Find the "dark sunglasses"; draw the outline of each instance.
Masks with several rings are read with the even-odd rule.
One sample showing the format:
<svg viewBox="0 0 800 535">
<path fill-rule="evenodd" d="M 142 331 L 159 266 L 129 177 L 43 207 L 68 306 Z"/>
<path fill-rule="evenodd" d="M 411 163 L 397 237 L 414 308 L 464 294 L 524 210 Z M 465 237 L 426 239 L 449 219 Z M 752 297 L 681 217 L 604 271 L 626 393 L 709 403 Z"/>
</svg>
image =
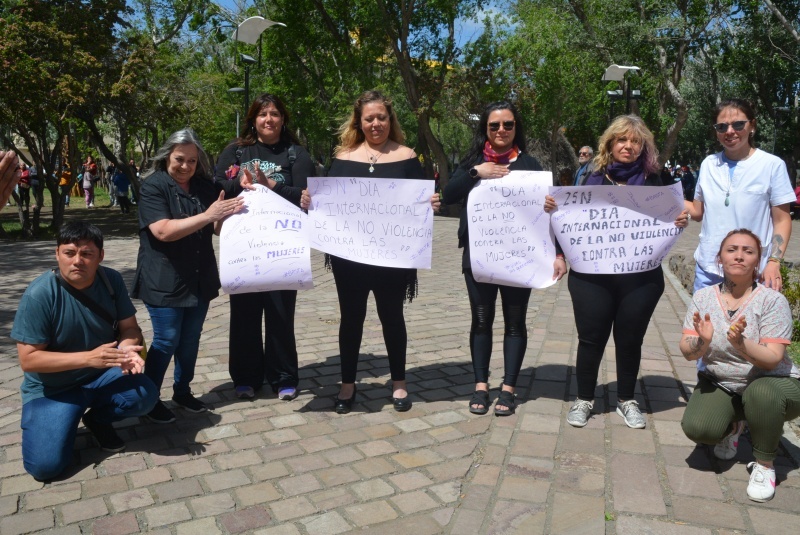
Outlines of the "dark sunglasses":
<svg viewBox="0 0 800 535">
<path fill-rule="evenodd" d="M 591 154 L 592 153 L 586 152 L 579 152 L 579 156 L 590 156 Z"/>
<path fill-rule="evenodd" d="M 738 132 L 743 130 L 750 121 L 748 120 L 743 120 L 739 121 L 735 121 L 731 123 L 718 123 L 713 125 L 713 128 L 719 133 L 726 133 L 729 127 L 733 127 L 733 130 Z"/>
<path fill-rule="evenodd" d="M 490 131 L 498 131 L 502 123 L 504 130 L 509 131 L 514 129 L 515 125 L 515 121 L 505 121 L 501 122 L 489 122 L 488 125 Z"/>
</svg>

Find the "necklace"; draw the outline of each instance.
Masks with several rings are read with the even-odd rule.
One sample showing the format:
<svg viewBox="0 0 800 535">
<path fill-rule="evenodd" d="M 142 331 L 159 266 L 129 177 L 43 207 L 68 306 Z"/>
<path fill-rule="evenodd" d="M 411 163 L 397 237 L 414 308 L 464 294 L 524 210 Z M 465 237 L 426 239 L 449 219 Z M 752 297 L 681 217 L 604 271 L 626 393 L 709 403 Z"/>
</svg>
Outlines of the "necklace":
<svg viewBox="0 0 800 535">
<path fill-rule="evenodd" d="M 627 184 L 623 182 L 618 182 L 614 180 L 613 180 L 606 172 L 605 177 L 612 184 L 616 186 L 624 186 Z"/>
<path fill-rule="evenodd" d="M 746 289 L 742 296 L 734 301 L 733 306 L 726 295 L 732 295 L 729 290 L 725 289 L 723 285 L 723 290 L 721 294 L 725 303 L 728 314 L 732 318 L 740 308 L 741 304 L 749 294 L 753 291 L 754 287 L 752 286 Z"/>
<path fill-rule="evenodd" d="M 369 146 L 365 141 L 364 146 L 366 154 L 367 152 L 368 159 L 370 163 L 369 170 L 370 174 L 374 172 L 374 164 L 376 164 L 379 158 L 385 153 L 381 152 L 386 145 L 386 142 L 382 145 L 377 154 L 377 155 L 372 154 L 367 147 Z"/>
</svg>

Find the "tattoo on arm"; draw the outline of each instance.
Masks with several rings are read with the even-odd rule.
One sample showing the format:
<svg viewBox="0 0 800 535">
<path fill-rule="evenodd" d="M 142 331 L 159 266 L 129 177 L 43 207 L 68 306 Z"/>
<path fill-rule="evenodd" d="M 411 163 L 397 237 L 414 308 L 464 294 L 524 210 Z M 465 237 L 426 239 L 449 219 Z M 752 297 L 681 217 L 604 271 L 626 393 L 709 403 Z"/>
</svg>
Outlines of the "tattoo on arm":
<svg viewBox="0 0 800 535">
<path fill-rule="evenodd" d="M 772 255 L 779 258 L 783 258 L 785 252 L 782 248 L 785 242 L 783 236 L 779 234 L 775 234 L 772 238 Z"/>
<path fill-rule="evenodd" d="M 699 337 L 693 337 L 688 339 L 690 347 L 693 353 L 696 352 L 701 349 L 704 345 L 704 341 Z"/>
</svg>

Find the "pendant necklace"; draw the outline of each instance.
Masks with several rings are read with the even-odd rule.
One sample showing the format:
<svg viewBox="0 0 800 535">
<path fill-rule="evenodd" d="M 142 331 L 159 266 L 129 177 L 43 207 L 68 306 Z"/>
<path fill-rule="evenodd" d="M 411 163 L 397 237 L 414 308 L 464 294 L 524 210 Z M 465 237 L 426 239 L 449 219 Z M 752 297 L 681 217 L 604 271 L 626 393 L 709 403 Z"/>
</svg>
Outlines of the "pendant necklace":
<svg viewBox="0 0 800 535">
<path fill-rule="evenodd" d="M 623 182 L 618 182 L 614 180 L 606 173 L 605 176 L 606 179 L 612 184 L 616 186 L 624 186 L 627 184 Z"/>
<path fill-rule="evenodd" d="M 386 143 L 382 146 L 377 155 L 373 155 L 367 148 L 367 144 L 365 141 L 364 146 L 366 154 L 367 153 L 370 164 L 369 169 L 370 174 L 374 172 L 374 164 L 376 164 L 379 158 L 383 155 L 382 151 L 386 144 Z"/>
</svg>

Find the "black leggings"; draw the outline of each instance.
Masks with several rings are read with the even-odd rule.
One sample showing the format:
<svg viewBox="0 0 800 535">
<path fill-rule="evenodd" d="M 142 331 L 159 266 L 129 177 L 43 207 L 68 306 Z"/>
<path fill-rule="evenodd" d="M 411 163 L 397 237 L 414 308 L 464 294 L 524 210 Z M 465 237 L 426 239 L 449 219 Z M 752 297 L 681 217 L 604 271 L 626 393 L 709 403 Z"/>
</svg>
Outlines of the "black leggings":
<svg viewBox="0 0 800 535">
<path fill-rule="evenodd" d="M 572 300 L 579 341 L 576 366 L 578 398 L 589 401 L 593 400 L 601 361 L 612 327 L 616 350 L 616 365 L 618 398 L 625 400 L 633 399 L 641 358 L 641 346 L 651 317 L 664 290 L 663 270 L 659 267 L 654 270 L 639 273 L 619 274 L 588 274 L 570 271 L 568 279 L 568 287 Z"/>
<path fill-rule="evenodd" d="M 489 365 L 492 347 L 492 331 L 495 314 L 497 294 L 499 289 L 502 301 L 502 308 L 505 326 L 503 349 L 505 373 L 503 383 L 508 386 L 515 387 L 527 346 L 526 316 L 531 289 L 476 282 L 471 269 L 465 269 L 464 274 L 471 307 L 472 319 L 470 334 L 470 347 L 476 384 L 488 382 Z"/>
<path fill-rule="evenodd" d="M 361 343 L 369 293 L 373 293 L 386 347 L 392 381 L 404 381 L 405 377 L 407 334 L 403 311 L 403 305 L 406 294 L 407 270 L 355 263 L 332 256 L 331 263 L 339 301 L 341 320 L 339 332 L 339 343 L 342 379 L 342 383 L 354 383 L 356 379 L 359 353 Z"/>
</svg>

